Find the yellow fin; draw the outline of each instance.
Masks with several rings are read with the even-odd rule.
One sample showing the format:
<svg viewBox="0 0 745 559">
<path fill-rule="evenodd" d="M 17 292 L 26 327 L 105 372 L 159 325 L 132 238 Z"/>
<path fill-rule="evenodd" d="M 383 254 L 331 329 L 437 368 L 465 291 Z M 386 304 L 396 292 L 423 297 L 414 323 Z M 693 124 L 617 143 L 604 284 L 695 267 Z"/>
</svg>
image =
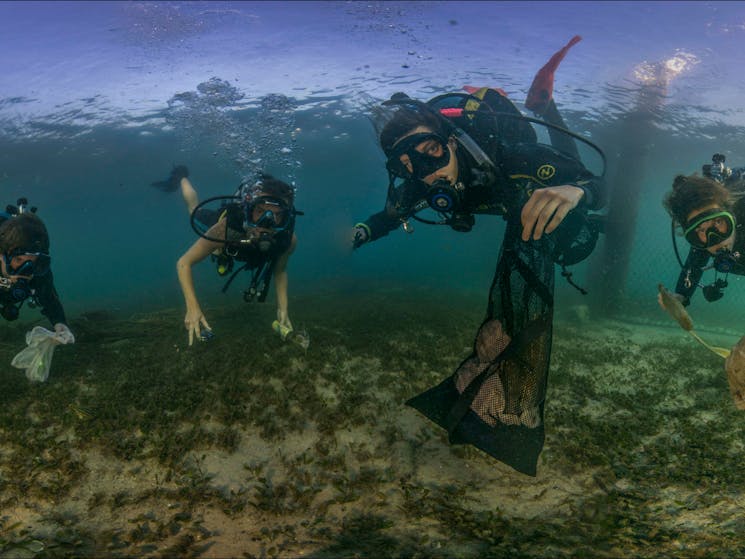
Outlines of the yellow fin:
<svg viewBox="0 0 745 559">
<path fill-rule="evenodd" d="M 690 335 L 699 342 L 711 351 L 716 354 L 725 359 L 730 356 L 730 350 L 716 346 L 712 346 L 707 343 L 702 339 L 693 331 L 689 330 Z"/>
</svg>

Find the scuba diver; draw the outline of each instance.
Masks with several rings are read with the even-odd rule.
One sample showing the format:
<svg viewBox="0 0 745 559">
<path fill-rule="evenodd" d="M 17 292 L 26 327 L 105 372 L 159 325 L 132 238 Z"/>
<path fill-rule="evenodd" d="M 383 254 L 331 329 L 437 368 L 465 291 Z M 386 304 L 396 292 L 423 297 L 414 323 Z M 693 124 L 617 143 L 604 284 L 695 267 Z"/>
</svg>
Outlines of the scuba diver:
<svg viewBox="0 0 745 559">
<path fill-rule="evenodd" d="M 382 128 L 379 141 L 387 159 L 389 186 L 385 209 L 353 227 L 353 248 L 378 239 L 401 226 L 407 231 L 413 230 L 410 219 L 428 223 L 448 225 L 456 231 L 467 232 L 474 226 L 476 214 L 505 215 L 520 193 L 527 195 L 527 201 L 520 209 L 523 241 L 540 239 L 543 234 L 553 232 L 574 208 L 597 210 L 604 204 L 604 192 L 599 181 L 574 156 L 537 142 L 535 134 L 526 122 L 509 122 L 519 112 L 500 91 L 483 87 L 472 94 L 445 94 L 426 103 L 416 101 L 401 93 L 396 94 L 383 105 L 399 107 L 394 117 Z M 429 208 L 440 214 L 441 221 L 431 222 L 416 216 L 418 212 Z M 465 104 L 466 108 L 438 108 L 454 100 Z M 500 139 L 510 135 L 515 142 L 505 143 Z M 398 186 L 394 184 L 399 178 L 404 182 Z M 479 109 L 467 108 L 470 103 Z"/>
<path fill-rule="evenodd" d="M 202 311 L 196 296 L 191 269 L 197 263 L 210 256 L 216 263 L 218 273 L 223 276 L 233 272 L 222 289 L 224 293 L 240 271 L 248 270 L 252 273 L 250 286 L 244 291 L 244 300 L 264 302 L 268 293 L 270 281 L 274 275 L 277 306 L 277 317 L 271 326 L 284 341 L 294 332 L 288 313 L 287 288 L 288 284 L 287 263 L 298 241 L 294 232 L 295 216 L 303 213 L 294 209 L 294 187 L 265 173 L 257 182 L 243 182 L 233 195 L 212 197 L 199 204 L 196 191 L 188 178 L 189 172 L 185 165 L 175 166 L 169 178 L 152 185 L 166 191 L 173 191 L 180 188 L 190 216 L 192 226 L 200 237 L 177 262 L 178 277 L 186 304 L 185 327 L 188 332 L 189 346 L 196 339 L 207 342 L 214 334 Z M 212 209 L 205 206 L 217 203 L 220 207 Z"/>
<path fill-rule="evenodd" d="M 725 166 L 725 155 L 714 154 L 711 165 L 703 165 L 703 175 L 675 176 L 671 190 L 664 196 L 663 205 L 672 219 L 672 241 L 677 260 L 681 267 L 674 294 L 684 306 L 688 306 L 696 289 L 701 287 L 704 298 L 710 302 L 721 299 L 727 286 L 729 273 L 745 276 L 745 231 L 742 226 L 745 221 L 745 179 L 745 167 L 729 168 Z M 676 239 L 676 227 L 681 227 L 683 236 L 691 247 L 684 263 L 680 256 Z M 705 285 L 700 282 L 706 270 L 714 270 L 714 282 Z M 665 309 L 662 298 L 658 296 L 659 305 Z"/>
<path fill-rule="evenodd" d="M 36 207 L 28 207 L 28 202 L 24 197 L 17 201 L 17 206 L 8 205 L 5 212 L 0 212 L 0 303 L 0 315 L 9 322 L 18 319 L 24 302 L 29 301 L 29 307 L 40 307 L 41 311 L 49 320 L 55 332 L 55 339 L 59 344 L 74 343 L 74 336 L 68 328 L 64 310 L 54 285 L 50 263 L 48 231 L 40 218 L 35 215 Z"/>
<path fill-rule="evenodd" d="M 472 355 L 442 384 L 406 402 L 449 431 L 450 443 L 470 443 L 525 474 L 535 475 L 537 459 L 544 442 L 543 411 L 550 350 L 553 309 L 554 263 L 562 266 L 564 276 L 574 285 L 565 267 L 581 261 L 593 250 L 601 227 L 587 212 L 602 208 L 606 197 L 602 177 L 589 172 L 579 159 L 575 139 L 601 150 L 564 127 L 560 119 L 550 95 L 543 100 L 543 121 L 524 116 L 500 89 L 466 87 L 467 93 L 447 93 L 424 103 L 397 92 L 377 110 L 383 115 L 387 107 L 389 120 L 378 129 L 380 144 L 387 159 L 389 185 L 384 209 L 354 226 L 351 239 L 355 249 L 383 237 L 399 227 L 412 233 L 411 220 L 447 226 L 462 233 L 473 229 L 476 214 L 500 215 L 508 222 L 490 295 L 487 317 L 477 334 Z M 552 146 L 539 142 L 531 123 L 547 127 Z M 418 214 L 434 210 L 436 218 L 428 219 Z"/>
<path fill-rule="evenodd" d="M 712 156 L 712 163 L 702 165 L 702 175 L 725 185 L 728 189 L 734 192 L 742 192 L 745 179 L 745 167 L 730 168 L 725 165 L 726 161 L 726 157 L 724 154 L 716 153 Z"/>
</svg>

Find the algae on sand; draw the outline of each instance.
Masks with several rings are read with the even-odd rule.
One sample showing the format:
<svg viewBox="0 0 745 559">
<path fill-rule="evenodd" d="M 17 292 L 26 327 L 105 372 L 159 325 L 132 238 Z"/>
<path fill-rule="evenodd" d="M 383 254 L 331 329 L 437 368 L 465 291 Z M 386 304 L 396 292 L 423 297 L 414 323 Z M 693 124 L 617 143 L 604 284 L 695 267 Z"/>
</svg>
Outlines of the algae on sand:
<svg viewBox="0 0 745 559">
<path fill-rule="evenodd" d="M 588 328 L 557 323 L 546 410 L 547 442 L 536 479 L 520 476 L 474 449 L 448 445 L 445 435 L 402 403 L 452 372 L 471 350 L 474 327 L 480 322 L 481 300 L 402 293 L 371 293 L 364 298 L 314 297 L 292 302 L 315 337 L 309 351 L 281 341 L 270 329 L 273 308 L 257 306 L 209 309 L 216 336 L 212 341 L 187 347 L 177 310 L 129 319 L 106 317 L 106 339 L 97 338 L 95 318 L 89 316 L 76 345 L 59 350 L 48 383 L 33 386 L 10 367 L 2 369 L 0 483 L 0 555 L 11 555 L 11 545 L 38 540 L 46 547 L 37 556 L 130 556 L 134 555 L 324 557 L 364 555 L 450 557 L 577 555 L 661 557 L 712 553 L 738 555 L 743 549 L 734 523 L 745 497 L 745 484 L 739 475 L 744 430 L 728 399 L 720 362 L 667 333 L 649 331 L 642 341 L 629 341 L 633 326 L 601 321 Z M 23 339 L 21 331 L 3 327 L 0 357 L 8 362 Z M 83 421 L 70 404 L 95 416 Z"/>
</svg>

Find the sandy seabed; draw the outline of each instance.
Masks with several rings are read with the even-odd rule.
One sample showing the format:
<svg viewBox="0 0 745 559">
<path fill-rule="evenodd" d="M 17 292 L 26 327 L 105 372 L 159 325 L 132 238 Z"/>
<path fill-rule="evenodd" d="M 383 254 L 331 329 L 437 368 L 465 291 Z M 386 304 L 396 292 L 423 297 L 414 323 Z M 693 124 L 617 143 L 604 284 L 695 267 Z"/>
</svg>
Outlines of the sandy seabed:
<svg viewBox="0 0 745 559">
<path fill-rule="evenodd" d="M 240 305 L 207 311 L 216 339 L 188 348 L 182 332 L 180 310 L 125 317 L 101 311 L 85 313 L 71 322 L 79 343 L 56 349 L 49 381 L 35 385 L 7 364 L 0 375 L 0 557 L 644 557 L 743 556 L 745 481 L 741 472 L 744 415 L 732 405 L 722 361 L 672 325 L 646 325 L 618 320 L 597 320 L 571 309 L 557 316 L 546 410 L 546 443 L 535 478 L 518 473 L 470 446 L 449 446 L 446 433 L 403 403 L 448 376 L 469 353 L 482 313 L 480 301 L 448 299 L 448 304 L 394 292 L 358 299 L 316 298 L 293 301 L 295 326 L 306 326 L 312 340 L 308 350 L 280 341 L 270 330 L 273 307 Z M 8 363 L 22 346 L 25 326 L 0 327 L 0 362 Z M 705 336 L 717 345 L 732 347 L 737 338 L 720 333 Z"/>
</svg>

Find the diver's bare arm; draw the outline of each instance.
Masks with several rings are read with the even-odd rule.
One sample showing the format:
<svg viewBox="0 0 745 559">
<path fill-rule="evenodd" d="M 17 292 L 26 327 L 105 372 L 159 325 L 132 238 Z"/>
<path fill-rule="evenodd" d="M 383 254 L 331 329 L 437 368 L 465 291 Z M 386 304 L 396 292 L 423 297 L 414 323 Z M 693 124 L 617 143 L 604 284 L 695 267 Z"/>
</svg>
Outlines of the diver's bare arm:
<svg viewBox="0 0 745 559">
<path fill-rule="evenodd" d="M 193 281 L 192 270 L 192 266 L 207 257 L 214 249 L 212 245 L 219 245 L 210 241 L 199 239 L 189 249 L 177 262 L 177 269 L 178 277 L 186 303 L 187 309 L 199 306 L 196 296 Z"/>
<path fill-rule="evenodd" d="M 187 210 L 190 215 L 198 204 L 198 196 L 192 184 L 188 178 L 185 177 L 180 180 L 180 187 L 183 199 L 187 207 Z"/>
<path fill-rule="evenodd" d="M 288 313 L 288 283 L 287 264 L 290 256 L 295 249 L 297 242 L 297 238 L 294 234 L 291 243 L 287 251 L 278 258 L 274 266 L 275 286 L 277 305 L 277 319 L 281 325 L 292 328 Z"/>
<path fill-rule="evenodd" d="M 196 295 L 193 281 L 192 266 L 203 260 L 210 254 L 221 246 L 221 243 L 199 238 L 177 262 L 177 272 L 179 281 L 185 301 L 186 307 L 185 325 L 189 333 L 189 344 L 192 344 L 194 335 L 199 336 L 201 323 L 209 329 L 211 329 L 203 315 Z M 224 233 L 224 221 L 213 226 L 206 234 L 211 237 L 220 238 L 216 236 Z"/>
</svg>

